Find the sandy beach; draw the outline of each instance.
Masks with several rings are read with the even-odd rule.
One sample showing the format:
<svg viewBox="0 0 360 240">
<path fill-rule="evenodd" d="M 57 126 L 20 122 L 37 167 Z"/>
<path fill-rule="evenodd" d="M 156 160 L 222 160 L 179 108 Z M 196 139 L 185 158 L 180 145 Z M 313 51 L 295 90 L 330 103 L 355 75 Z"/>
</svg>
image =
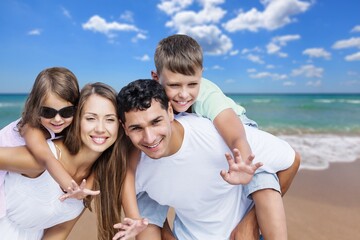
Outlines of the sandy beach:
<svg viewBox="0 0 360 240">
<path fill-rule="evenodd" d="M 328 169 L 319 171 L 315 170 L 300 170 L 297 175 L 290 189 L 285 196 L 284 199 L 288 225 L 289 240 L 353 240 L 359 238 L 360 234 L 360 176 L 359 172 L 360 168 L 360 160 L 350 163 L 331 163 Z M 68 239 L 72 240 L 87 239 L 87 240 L 96 239 L 96 226 L 94 214 L 86 212 L 76 225 Z"/>
</svg>

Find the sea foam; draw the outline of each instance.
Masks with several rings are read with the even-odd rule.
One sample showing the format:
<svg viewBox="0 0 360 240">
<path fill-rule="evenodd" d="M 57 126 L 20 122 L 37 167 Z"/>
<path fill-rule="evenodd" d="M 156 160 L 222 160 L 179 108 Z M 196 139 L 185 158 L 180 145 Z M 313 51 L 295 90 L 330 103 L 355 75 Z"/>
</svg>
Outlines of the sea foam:
<svg viewBox="0 0 360 240">
<path fill-rule="evenodd" d="M 302 158 L 300 169 L 322 170 L 328 168 L 331 162 L 352 162 L 356 160 L 360 159 L 360 136 L 344 136 L 328 134 L 306 134 L 302 135 L 279 135 L 277 136 L 287 141 L 295 150 L 301 154 L 301 160 Z"/>
</svg>

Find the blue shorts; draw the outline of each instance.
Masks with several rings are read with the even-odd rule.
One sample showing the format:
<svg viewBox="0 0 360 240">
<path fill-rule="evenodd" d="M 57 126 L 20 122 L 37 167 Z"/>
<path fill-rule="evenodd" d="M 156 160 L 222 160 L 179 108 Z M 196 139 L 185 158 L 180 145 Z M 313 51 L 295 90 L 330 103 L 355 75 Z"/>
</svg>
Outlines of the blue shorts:
<svg viewBox="0 0 360 240">
<path fill-rule="evenodd" d="M 239 116 L 241 120 L 244 125 L 249 125 L 247 126 L 258 128 L 258 124 L 253 120 L 249 119 L 244 113 L 243 115 Z"/>
<path fill-rule="evenodd" d="M 245 194 L 248 198 L 252 200 L 251 194 L 259 190 L 268 189 L 272 189 L 281 193 L 280 185 L 279 184 L 279 180 L 276 174 L 265 172 L 259 172 L 254 175 L 252 180 L 251 181 L 251 182 L 244 186 L 243 194 Z"/>
<path fill-rule="evenodd" d="M 137 194 L 137 200 L 139 211 L 141 216 L 147 218 L 149 221 L 149 223 L 156 225 L 162 228 L 165 221 L 167 217 L 167 215 L 169 208 L 168 206 L 161 205 L 157 202 L 151 198 L 149 196 L 146 192 L 141 192 Z"/>
</svg>

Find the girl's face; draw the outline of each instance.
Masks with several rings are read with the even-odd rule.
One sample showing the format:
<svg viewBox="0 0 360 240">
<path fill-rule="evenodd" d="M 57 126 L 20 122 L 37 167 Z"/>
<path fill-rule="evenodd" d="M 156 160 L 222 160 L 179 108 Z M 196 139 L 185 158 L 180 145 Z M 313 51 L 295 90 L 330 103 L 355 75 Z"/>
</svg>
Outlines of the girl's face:
<svg viewBox="0 0 360 240">
<path fill-rule="evenodd" d="M 56 133 L 60 133 L 67 127 L 72 123 L 74 110 L 71 113 L 71 108 L 65 108 L 73 106 L 73 104 L 61 98 L 53 93 L 48 93 L 44 102 L 41 108 L 40 121 L 43 126 L 48 129 Z M 55 116 L 52 116 L 51 112 L 54 112 L 54 110 L 58 111 Z"/>
<path fill-rule="evenodd" d="M 103 97 L 94 94 L 89 97 L 86 101 L 82 110 L 80 126 L 81 130 L 81 139 L 84 146 L 93 151 L 101 153 L 111 146 L 115 142 L 117 138 L 119 126 L 119 122 L 116 110 L 116 106 L 113 105 L 111 101 Z"/>
</svg>

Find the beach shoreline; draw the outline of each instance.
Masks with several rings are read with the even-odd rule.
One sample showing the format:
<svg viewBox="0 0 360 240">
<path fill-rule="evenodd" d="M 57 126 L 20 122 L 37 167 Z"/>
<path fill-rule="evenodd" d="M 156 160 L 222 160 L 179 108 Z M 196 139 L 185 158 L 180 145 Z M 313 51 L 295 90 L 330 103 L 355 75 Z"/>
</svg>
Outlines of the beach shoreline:
<svg viewBox="0 0 360 240">
<path fill-rule="evenodd" d="M 290 188 L 284 197 L 284 202 L 287 219 L 289 240 L 353 240 L 360 235 L 360 230 L 358 226 L 360 219 L 360 176 L 358 172 L 360 168 L 360 160 L 347 163 L 330 163 L 329 169 L 321 170 L 311 170 L 303 169 L 299 171 Z M 95 214 L 86 211 L 76 225 L 69 237 L 68 240 L 96 239 L 96 223 Z"/>
</svg>

